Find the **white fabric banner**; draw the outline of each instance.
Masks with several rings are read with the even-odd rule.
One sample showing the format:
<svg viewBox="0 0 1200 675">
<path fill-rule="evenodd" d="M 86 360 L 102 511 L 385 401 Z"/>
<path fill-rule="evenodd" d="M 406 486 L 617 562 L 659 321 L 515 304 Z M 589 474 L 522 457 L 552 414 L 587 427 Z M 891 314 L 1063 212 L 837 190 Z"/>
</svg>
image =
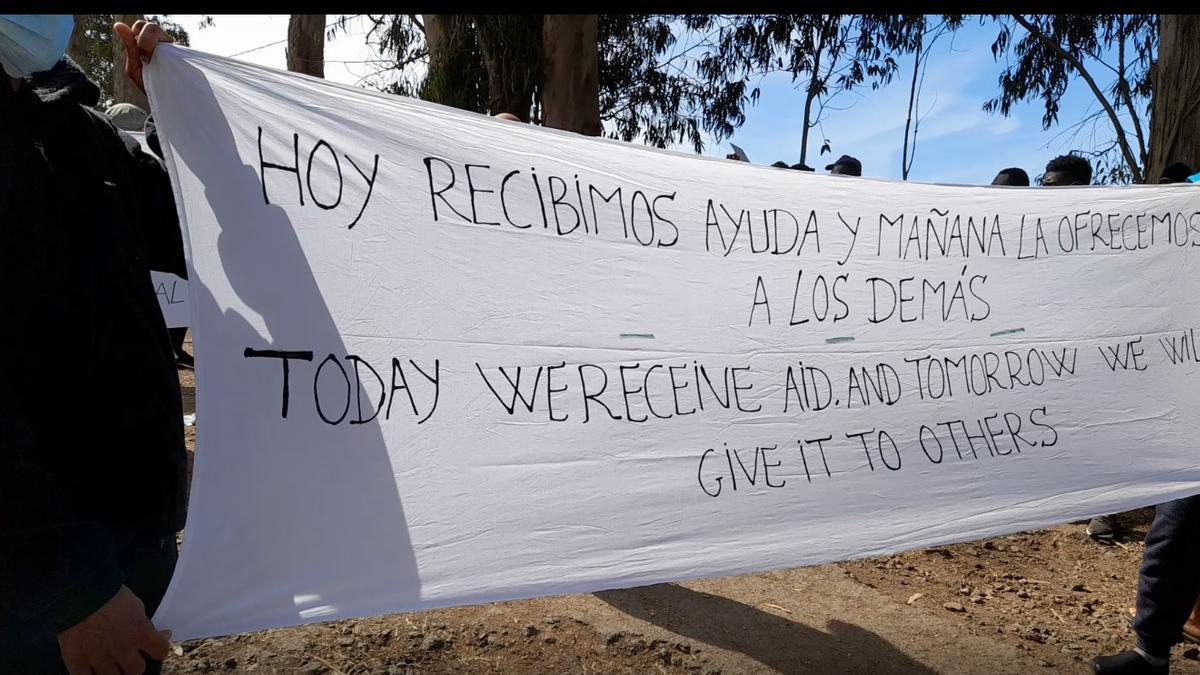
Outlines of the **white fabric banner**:
<svg viewBox="0 0 1200 675">
<path fill-rule="evenodd" d="M 188 288 L 187 281 L 172 273 L 151 270 L 151 277 L 162 313 L 169 328 L 186 327 L 190 325 L 190 311 L 188 303 Z"/>
<path fill-rule="evenodd" d="M 1194 186 L 1019 188 L 953 186 L 822 175 L 661 151 L 518 124 L 162 45 L 149 68 L 150 86 L 189 248 L 200 419 L 190 510 L 181 559 L 155 623 L 183 639 L 355 616 L 784 568 L 970 540 L 1136 507 L 1199 492 L 1200 191 Z"/>
</svg>

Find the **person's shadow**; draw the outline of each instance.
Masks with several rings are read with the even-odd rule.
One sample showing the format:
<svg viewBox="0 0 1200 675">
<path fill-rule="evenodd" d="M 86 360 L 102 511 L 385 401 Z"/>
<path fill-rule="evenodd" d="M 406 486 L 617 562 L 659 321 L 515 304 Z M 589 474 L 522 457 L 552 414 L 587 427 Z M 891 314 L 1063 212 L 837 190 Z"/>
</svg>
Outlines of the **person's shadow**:
<svg viewBox="0 0 1200 675">
<path fill-rule="evenodd" d="M 186 102 L 160 112 L 160 120 L 175 114 L 168 132 L 211 135 L 171 146 L 177 160 L 205 186 L 203 198 L 219 223 L 215 266 L 213 250 L 191 250 L 194 351 L 197 364 L 197 454 L 183 553 L 163 605 L 168 621 L 158 627 L 194 636 L 236 633 L 267 627 L 415 609 L 422 593 L 417 564 L 379 417 L 364 424 L 347 424 L 357 416 L 355 395 L 349 399 L 349 415 L 338 425 L 325 424 L 318 415 L 313 374 L 322 360 L 332 353 L 354 383 L 353 366 L 345 357 L 356 350 L 345 345 L 285 209 L 264 202 L 258 167 L 240 163 L 233 135 L 203 73 L 177 57 L 158 70 L 158 77 L 184 76 L 204 85 L 190 91 Z M 291 361 L 289 408 L 286 419 L 281 414 L 283 362 L 272 358 L 246 358 L 246 350 L 312 350 L 313 361 Z M 337 419 L 347 387 L 331 362 L 318 380 L 325 416 Z M 219 305 L 208 284 L 220 289 L 223 305 L 233 296 L 249 310 Z M 367 415 L 372 409 L 379 392 L 359 391 Z M 349 237 L 369 228 L 364 221 Z"/>
<path fill-rule="evenodd" d="M 596 597 L 622 612 L 675 633 L 722 649 L 739 652 L 783 674 L 833 673 L 863 673 L 905 675 L 933 675 L 934 671 L 913 659 L 879 636 L 858 626 L 834 620 L 830 622 L 828 633 L 775 615 L 724 597 L 698 592 L 675 584 L 658 584 L 644 587 L 595 593 Z"/>
</svg>

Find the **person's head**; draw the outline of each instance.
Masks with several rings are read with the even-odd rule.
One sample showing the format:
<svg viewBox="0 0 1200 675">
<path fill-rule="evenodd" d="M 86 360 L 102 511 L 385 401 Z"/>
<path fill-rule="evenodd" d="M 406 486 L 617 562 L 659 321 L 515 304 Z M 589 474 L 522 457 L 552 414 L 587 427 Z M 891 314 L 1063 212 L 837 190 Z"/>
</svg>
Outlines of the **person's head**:
<svg viewBox="0 0 1200 675">
<path fill-rule="evenodd" d="M 789 168 L 789 165 L 785 162 L 781 161 L 777 161 L 770 165 L 775 168 Z"/>
<path fill-rule="evenodd" d="M 109 107 L 105 113 L 119 129 L 126 131 L 143 131 L 148 116 L 147 112 L 134 104 L 122 102 Z"/>
<path fill-rule="evenodd" d="M 495 118 L 508 121 L 521 122 L 523 121 L 517 116 L 511 113 L 505 112 L 501 112 L 494 115 Z"/>
<path fill-rule="evenodd" d="M 810 172 L 814 172 L 814 169 L 802 163 L 798 163 L 790 166 L 790 169 Z"/>
<path fill-rule="evenodd" d="M 1090 185 L 1092 176 L 1092 168 L 1089 161 L 1085 158 L 1077 155 L 1064 155 L 1053 158 L 1047 165 L 1041 183 L 1046 186 Z"/>
<path fill-rule="evenodd" d="M 1163 172 L 1158 181 L 1160 184 L 1179 183 L 1187 182 L 1189 177 L 1194 173 L 1187 165 L 1181 162 L 1176 162 L 1166 167 Z"/>
<path fill-rule="evenodd" d="M 74 27 L 73 15 L 0 15 L 0 67 L 14 87 L 19 83 L 20 79 L 52 68 L 64 54 Z"/>
<path fill-rule="evenodd" d="M 1010 167 L 1000 171 L 991 183 L 992 185 L 1011 186 L 1030 186 L 1030 181 L 1029 176 L 1022 168 Z"/>
<path fill-rule="evenodd" d="M 826 170 L 835 175 L 862 176 L 862 166 L 860 160 L 848 155 L 842 155 L 838 160 L 826 166 Z"/>
</svg>

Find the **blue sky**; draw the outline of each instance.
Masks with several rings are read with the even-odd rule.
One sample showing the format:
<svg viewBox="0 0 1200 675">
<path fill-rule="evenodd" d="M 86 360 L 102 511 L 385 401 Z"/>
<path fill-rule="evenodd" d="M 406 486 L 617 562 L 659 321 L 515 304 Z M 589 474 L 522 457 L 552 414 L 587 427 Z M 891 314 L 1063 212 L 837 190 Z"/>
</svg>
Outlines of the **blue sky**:
<svg viewBox="0 0 1200 675">
<path fill-rule="evenodd" d="M 1049 159 L 1074 148 L 1090 148 L 1113 137 L 1106 121 L 1085 127 L 1072 145 L 1070 132 L 1061 132 L 1096 109 L 1093 98 L 1083 82 L 1073 82 L 1061 103 L 1061 124 L 1043 132 L 1041 125 L 1042 107 L 1039 102 L 1018 104 L 1009 118 L 983 112 L 980 106 L 995 94 L 1003 63 L 995 61 L 990 49 L 997 27 L 970 20 L 961 30 L 938 40 L 930 56 L 921 97 L 922 122 L 910 181 L 987 184 L 1002 167 L 1019 166 L 1035 178 Z M 809 165 L 820 169 L 845 152 L 861 159 L 865 175 L 899 179 L 912 57 L 901 57 L 899 71 L 890 85 L 875 91 L 868 86 L 841 96 L 832 104 L 846 109 L 829 111 L 823 125 L 810 133 Z M 707 147 L 704 154 L 722 156 L 730 152 L 729 140 L 744 148 L 753 163 L 768 164 L 778 160 L 799 162 L 803 96 L 784 73 L 764 78 L 760 102 L 747 110 L 745 124 L 727 141 Z M 235 58 L 284 69 L 287 15 L 215 15 L 215 26 L 198 29 L 199 15 L 175 15 L 171 17 L 190 31 L 192 47 L 227 57 L 254 49 Z M 326 45 L 326 78 L 356 85 L 378 67 L 379 55 L 365 43 L 366 20 L 351 20 L 348 31 Z M 822 157 L 817 154 L 824 138 L 832 141 L 832 151 Z"/>
<path fill-rule="evenodd" d="M 1043 107 L 1039 101 L 1015 105 L 1009 117 L 984 112 L 981 105 L 998 92 L 997 81 L 1005 62 L 994 60 L 990 48 L 998 29 L 972 20 L 955 34 L 942 36 L 931 51 L 920 101 L 923 118 L 918 135 L 916 159 L 909 178 L 917 181 L 977 184 L 990 182 L 1000 169 L 1011 166 L 1024 168 L 1032 178 L 1041 172 L 1048 160 L 1075 147 L 1094 147 L 1090 124 L 1078 136 L 1074 147 L 1064 129 L 1097 109 L 1084 82 L 1073 82 L 1060 104 L 1060 125 L 1042 131 Z M 834 105 L 849 109 L 830 112 L 827 120 L 810 134 L 808 164 L 821 170 L 841 154 L 849 154 L 862 160 L 865 175 L 899 179 L 912 66 L 911 56 L 899 60 L 900 71 L 890 85 L 875 91 L 867 87 L 841 96 Z M 799 161 L 803 96 L 784 73 L 764 80 L 760 104 L 748 112 L 746 123 L 730 139 L 744 149 L 752 162 L 769 164 L 780 159 L 792 164 Z M 1110 127 L 1103 121 L 1095 127 L 1095 142 L 1103 143 L 1112 138 Z M 831 152 L 817 156 L 824 137 L 831 141 Z M 704 154 L 726 154 L 728 144 Z"/>
</svg>

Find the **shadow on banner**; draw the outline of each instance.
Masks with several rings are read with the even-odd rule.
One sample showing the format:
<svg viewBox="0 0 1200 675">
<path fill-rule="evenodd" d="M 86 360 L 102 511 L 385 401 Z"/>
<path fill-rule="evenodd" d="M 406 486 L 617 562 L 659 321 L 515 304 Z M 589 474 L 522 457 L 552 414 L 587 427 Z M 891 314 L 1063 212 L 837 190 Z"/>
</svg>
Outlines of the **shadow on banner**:
<svg viewBox="0 0 1200 675">
<path fill-rule="evenodd" d="M 204 197 L 220 228 L 216 252 L 234 295 L 262 320 L 219 306 L 208 284 L 222 281 L 195 272 L 195 256 L 207 261 L 214 251 L 194 249 L 198 239 L 188 222 L 192 289 L 198 392 L 197 455 L 182 556 L 155 623 L 181 637 L 210 637 L 218 626 L 237 632 L 277 625 L 322 621 L 418 604 L 421 582 L 388 450 L 377 419 L 363 424 L 330 426 L 300 412 L 313 404 L 313 378 L 297 376 L 297 363 L 310 373 L 330 353 L 340 359 L 352 352 L 344 343 L 287 213 L 278 206 L 265 204 L 256 167 L 240 163 L 233 134 L 204 74 L 178 57 L 157 64 L 157 77 L 179 77 L 203 85 L 189 91 L 186 100 L 163 106 L 161 122 L 169 134 L 190 136 L 185 143 L 171 143 L 170 152 L 176 171 L 185 165 L 204 186 Z M 313 350 L 313 362 L 292 362 L 290 416 L 282 419 L 279 399 L 263 400 L 262 387 L 237 387 L 236 373 L 250 369 L 270 379 L 272 393 L 283 379 L 281 359 L 245 359 L 244 349 L 274 351 Z M 237 514 L 220 522 L 210 521 L 211 503 L 227 500 L 220 512 Z M 347 394 L 340 378 L 324 377 L 321 392 L 327 382 L 339 397 Z M 205 475 L 217 465 L 239 467 L 237 475 Z M 382 594 L 379 579 L 395 580 Z M 205 461 L 224 452 L 225 461 Z M 355 393 L 370 401 L 371 395 L 361 390 Z"/>
</svg>

